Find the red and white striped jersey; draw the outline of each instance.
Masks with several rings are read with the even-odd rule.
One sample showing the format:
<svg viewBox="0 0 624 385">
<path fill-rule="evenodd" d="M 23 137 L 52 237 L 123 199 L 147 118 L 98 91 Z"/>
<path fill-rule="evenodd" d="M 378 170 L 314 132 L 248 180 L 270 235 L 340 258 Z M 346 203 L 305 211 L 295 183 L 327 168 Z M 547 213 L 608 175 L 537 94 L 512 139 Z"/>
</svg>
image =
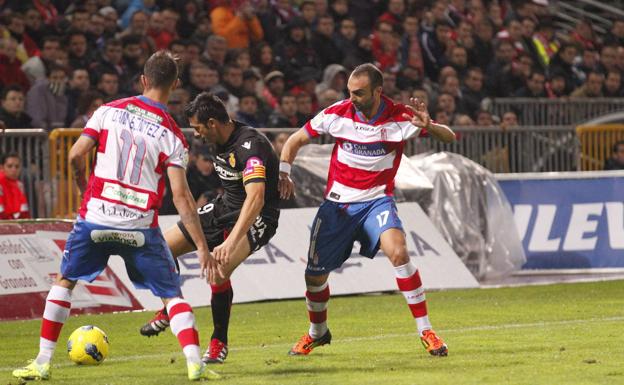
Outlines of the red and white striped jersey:
<svg viewBox="0 0 624 385">
<path fill-rule="evenodd" d="M 124 229 L 138 229 L 158 226 L 157 218 L 165 186 L 164 174 L 169 166 L 186 168 L 188 160 L 188 145 L 180 129 L 168 113 L 165 106 L 144 96 L 137 96 L 113 101 L 98 108 L 86 124 L 82 133 L 96 141 L 96 154 L 95 165 L 90 176 L 79 214 L 88 222 Z"/>
<path fill-rule="evenodd" d="M 305 128 L 309 136 L 314 137 L 324 134 L 332 135 L 336 140 L 332 153 L 325 198 L 332 201 L 344 203 L 349 202 L 362 202 L 393 195 L 394 181 L 401 159 L 405 141 L 417 135 L 426 135 L 425 130 L 413 125 L 403 114 L 413 115 L 412 111 L 403 104 L 394 103 L 391 99 L 382 95 L 382 99 L 378 114 L 368 121 L 353 105 L 349 99 L 342 100 L 326 108 L 305 124 Z"/>
</svg>

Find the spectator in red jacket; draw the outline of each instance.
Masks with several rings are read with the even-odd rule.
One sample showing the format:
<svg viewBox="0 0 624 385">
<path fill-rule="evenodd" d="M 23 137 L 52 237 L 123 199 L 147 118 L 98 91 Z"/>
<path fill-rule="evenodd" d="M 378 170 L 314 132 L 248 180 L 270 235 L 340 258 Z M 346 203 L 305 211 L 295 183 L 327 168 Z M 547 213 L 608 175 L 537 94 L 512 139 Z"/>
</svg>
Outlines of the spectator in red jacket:
<svg viewBox="0 0 624 385">
<path fill-rule="evenodd" d="M 30 88 L 30 83 L 24 72 L 21 69 L 21 62 L 16 58 L 17 46 L 17 42 L 14 38 L 8 37 L 9 38 L 0 39 L 0 88 L 12 84 L 16 84 L 26 91 Z"/>
<path fill-rule="evenodd" d="M 30 218 L 29 208 L 23 184 L 19 179 L 21 168 L 21 161 L 18 153 L 10 153 L 2 157 L 2 171 L 0 171 L 0 219 L 21 219 Z"/>
</svg>

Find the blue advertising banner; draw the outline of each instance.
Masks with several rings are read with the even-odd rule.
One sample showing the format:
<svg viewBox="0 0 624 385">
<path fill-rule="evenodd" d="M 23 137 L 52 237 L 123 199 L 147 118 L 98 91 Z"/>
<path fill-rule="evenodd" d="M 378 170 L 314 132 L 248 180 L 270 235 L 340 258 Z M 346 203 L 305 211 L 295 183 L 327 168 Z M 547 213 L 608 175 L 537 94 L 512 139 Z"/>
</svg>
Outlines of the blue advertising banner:
<svg viewBox="0 0 624 385">
<path fill-rule="evenodd" d="M 527 258 L 523 269 L 624 267 L 624 172 L 599 173 L 574 173 L 550 174 L 530 177 L 515 175 L 521 179 L 503 177 L 499 178 L 499 182 L 513 209 L 514 216 Z"/>
</svg>

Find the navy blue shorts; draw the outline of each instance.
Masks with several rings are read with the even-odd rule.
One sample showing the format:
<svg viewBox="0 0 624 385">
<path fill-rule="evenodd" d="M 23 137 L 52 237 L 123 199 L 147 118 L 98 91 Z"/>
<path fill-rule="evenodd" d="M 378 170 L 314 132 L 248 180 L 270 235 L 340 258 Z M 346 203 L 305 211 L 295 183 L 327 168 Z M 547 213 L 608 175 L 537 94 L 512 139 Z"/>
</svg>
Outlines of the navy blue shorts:
<svg viewBox="0 0 624 385">
<path fill-rule="evenodd" d="M 153 294 L 162 298 L 171 298 L 181 296 L 180 282 L 172 255 L 159 228 L 141 229 L 134 230 L 113 228 L 92 223 L 79 219 L 75 224 L 73 229 L 68 238 L 61 265 L 61 273 L 65 278 L 73 281 L 82 280 L 92 282 L 106 267 L 110 255 L 120 255 L 124 260 L 129 277 L 137 289 L 150 289 Z"/>
<path fill-rule="evenodd" d="M 383 232 L 391 228 L 403 229 L 393 198 L 389 197 L 384 197 L 375 200 L 357 203 L 338 203 L 326 200 L 322 203 L 312 224 L 306 275 L 323 275 L 338 268 L 348 259 L 352 252 L 354 242 L 358 241 L 361 245 L 359 254 L 372 259 L 380 249 L 380 237 Z"/>
</svg>

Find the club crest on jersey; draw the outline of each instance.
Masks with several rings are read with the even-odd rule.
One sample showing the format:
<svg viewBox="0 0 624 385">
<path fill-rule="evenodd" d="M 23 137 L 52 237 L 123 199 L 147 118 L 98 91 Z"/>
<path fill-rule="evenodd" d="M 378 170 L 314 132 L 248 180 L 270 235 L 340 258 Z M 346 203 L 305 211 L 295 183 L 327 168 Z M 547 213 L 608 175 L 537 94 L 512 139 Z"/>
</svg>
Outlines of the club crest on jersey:
<svg viewBox="0 0 624 385">
<path fill-rule="evenodd" d="M 234 154 L 232 153 L 230 153 L 228 162 L 232 168 L 234 168 L 236 164 L 236 160 Z"/>
<path fill-rule="evenodd" d="M 387 129 L 384 127 L 382 127 L 380 131 L 381 140 L 383 141 L 387 141 Z"/>
</svg>

